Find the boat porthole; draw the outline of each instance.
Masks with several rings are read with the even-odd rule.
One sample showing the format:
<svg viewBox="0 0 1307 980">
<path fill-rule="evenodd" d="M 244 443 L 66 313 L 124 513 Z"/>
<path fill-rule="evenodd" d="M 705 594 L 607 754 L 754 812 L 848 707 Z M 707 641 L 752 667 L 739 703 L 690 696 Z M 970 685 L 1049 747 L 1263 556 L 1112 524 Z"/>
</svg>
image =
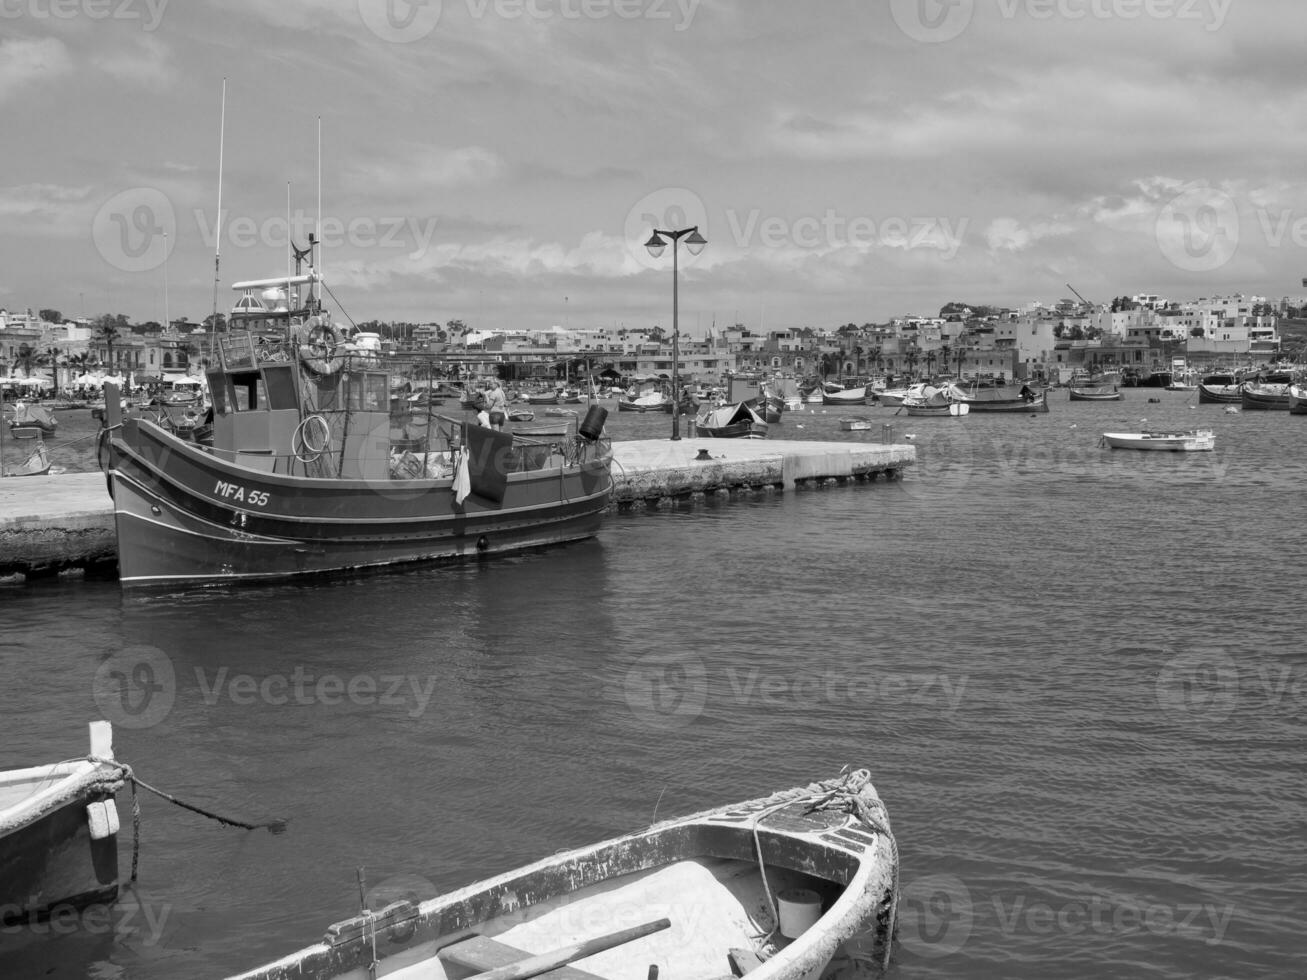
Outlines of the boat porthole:
<svg viewBox="0 0 1307 980">
<path fill-rule="evenodd" d="M 487 537 L 483 535 L 478 538 L 476 545 L 478 551 L 487 551 L 489 544 Z"/>
<path fill-rule="evenodd" d="M 156 505 L 151 505 L 151 513 L 155 516 L 159 516 L 161 513 L 161 509 Z"/>
</svg>

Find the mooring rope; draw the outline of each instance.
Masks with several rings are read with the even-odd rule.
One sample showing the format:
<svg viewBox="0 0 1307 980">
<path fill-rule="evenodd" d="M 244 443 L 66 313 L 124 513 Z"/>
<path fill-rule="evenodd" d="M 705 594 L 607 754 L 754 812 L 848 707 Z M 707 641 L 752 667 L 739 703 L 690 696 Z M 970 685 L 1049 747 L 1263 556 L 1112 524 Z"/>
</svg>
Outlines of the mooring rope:
<svg viewBox="0 0 1307 980">
<path fill-rule="evenodd" d="M 87 761 L 100 765 L 116 768 L 118 772 L 118 787 L 123 782 L 130 783 L 132 794 L 133 840 L 132 864 L 130 881 L 135 882 L 138 876 L 140 841 L 141 810 L 137 786 L 178 806 L 216 821 L 221 825 L 249 830 L 266 829 L 275 834 L 284 832 L 288 821 L 283 817 L 259 823 L 252 823 L 221 815 L 182 800 L 147 783 L 137 776 L 131 766 L 118 760 L 87 756 Z"/>
<path fill-rule="evenodd" d="M 751 827 L 762 883 L 775 926 L 762 938 L 768 942 L 780 926 L 779 913 L 767 879 L 758 827 L 764 819 L 778 811 L 799 802 L 807 801 L 812 804 L 804 809 L 805 814 L 823 810 L 842 810 L 854 816 L 870 829 L 886 838 L 891 851 L 892 865 L 889 917 L 885 934 L 882 970 L 888 968 L 897 918 L 899 878 L 899 853 L 896 840 L 888 823 L 887 812 L 883 818 L 874 813 L 870 804 L 862 797 L 861 792 L 871 781 L 870 771 L 865 768 L 842 774 L 831 779 L 812 783 L 807 786 L 778 792 L 764 802 L 777 801 L 752 817 Z M 883 802 L 877 799 L 881 812 L 885 811 Z"/>
</svg>

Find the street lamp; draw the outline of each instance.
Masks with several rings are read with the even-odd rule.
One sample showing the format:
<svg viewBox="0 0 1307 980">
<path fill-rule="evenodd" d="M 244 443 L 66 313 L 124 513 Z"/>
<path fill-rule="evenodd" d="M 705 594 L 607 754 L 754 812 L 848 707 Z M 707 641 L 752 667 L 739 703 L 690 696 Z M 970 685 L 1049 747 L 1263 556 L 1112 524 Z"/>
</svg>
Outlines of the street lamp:
<svg viewBox="0 0 1307 980">
<path fill-rule="evenodd" d="M 662 236 L 671 240 L 673 256 L 673 403 L 672 411 L 673 419 L 671 441 L 680 441 L 679 415 L 680 411 L 679 370 L 678 270 L 677 247 L 681 238 L 685 236 L 685 244 L 691 255 L 698 255 L 708 242 L 699 234 L 697 226 L 672 231 L 655 229 L 645 245 L 652 257 L 659 258 L 667 245 Z"/>
</svg>

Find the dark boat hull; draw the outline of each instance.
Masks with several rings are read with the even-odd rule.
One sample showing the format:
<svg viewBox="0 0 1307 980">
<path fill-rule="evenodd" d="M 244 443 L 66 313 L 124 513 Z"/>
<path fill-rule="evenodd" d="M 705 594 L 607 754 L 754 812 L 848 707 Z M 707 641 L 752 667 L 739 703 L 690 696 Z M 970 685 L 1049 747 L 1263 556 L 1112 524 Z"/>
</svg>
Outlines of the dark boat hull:
<svg viewBox="0 0 1307 980">
<path fill-rule="evenodd" d="M 1218 404 L 1241 404 L 1242 400 L 1241 385 L 1211 385 L 1201 382 L 1198 388 L 1199 403 Z"/>
<path fill-rule="evenodd" d="M 112 440 L 109 476 L 117 529 L 120 579 L 124 585 L 262 580 L 385 567 L 401 563 L 455 561 L 588 538 L 596 534 L 612 488 L 607 460 L 597 458 L 573 467 L 503 472 L 501 501 L 473 494 L 456 504 L 452 478 L 399 480 L 325 479 L 273 473 L 225 461 L 146 422 L 127 419 Z"/>
<path fill-rule="evenodd" d="M 91 838 L 86 812 L 87 803 L 112 798 L 112 794 L 96 794 L 72 802 L 30 825 L 0 838 L 0 922 L 7 923 L 42 920 L 54 913 L 115 901 L 119 888 L 117 834 L 97 841 Z"/>
<path fill-rule="evenodd" d="M 1268 392 L 1256 390 L 1245 386 L 1241 392 L 1240 402 L 1244 410 L 1255 410 L 1288 411 L 1290 407 L 1290 396 L 1287 389 L 1281 392 Z"/>
<path fill-rule="evenodd" d="M 970 412 L 997 413 L 1017 413 L 1022 414 L 1045 413 L 1049 411 L 1047 396 L 1047 392 L 1042 392 L 1039 396 L 1032 400 L 1027 400 L 1023 398 L 1005 399 L 988 399 L 968 397 L 956 399 L 969 406 Z"/>
<path fill-rule="evenodd" d="M 1069 401 L 1116 401 L 1123 400 L 1123 395 L 1118 391 L 1106 391 L 1098 389 L 1091 389 L 1069 388 Z"/>
</svg>

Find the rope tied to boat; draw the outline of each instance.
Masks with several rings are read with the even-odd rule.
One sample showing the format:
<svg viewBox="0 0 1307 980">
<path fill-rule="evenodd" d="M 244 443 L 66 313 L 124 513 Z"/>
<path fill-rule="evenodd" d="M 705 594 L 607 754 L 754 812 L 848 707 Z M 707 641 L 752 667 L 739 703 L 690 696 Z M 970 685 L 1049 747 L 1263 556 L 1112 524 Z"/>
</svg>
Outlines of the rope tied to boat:
<svg viewBox="0 0 1307 980">
<path fill-rule="evenodd" d="M 266 829 L 271 833 L 278 834 L 286 831 L 287 819 L 279 818 L 259 823 L 252 823 L 221 815 L 180 799 L 157 788 L 140 779 L 130 765 L 119 760 L 88 756 L 86 761 L 108 768 L 96 788 L 108 794 L 116 793 L 126 784 L 130 784 L 132 793 L 133 839 L 132 867 L 130 881 L 135 882 L 138 876 L 141 812 L 137 786 L 180 807 L 217 821 L 220 825 L 250 830 Z"/>
<path fill-rule="evenodd" d="M 886 838 L 892 858 L 890 901 L 881 970 L 888 969 L 897 922 L 897 909 L 899 898 L 899 850 L 888 820 L 888 811 L 872 785 L 870 770 L 863 768 L 797 788 L 781 791 L 763 801 L 766 806 L 752 817 L 751 828 L 760 875 L 774 924 L 763 938 L 768 942 L 780 926 L 779 912 L 767 878 L 759 832 L 761 822 L 776 812 L 806 800 L 809 804 L 804 810 L 805 814 L 831 810 L 849 813 L 875 833 Z M 869 788 L 874 801 L 874 809 L 864 793 Z"/>
</svg>

